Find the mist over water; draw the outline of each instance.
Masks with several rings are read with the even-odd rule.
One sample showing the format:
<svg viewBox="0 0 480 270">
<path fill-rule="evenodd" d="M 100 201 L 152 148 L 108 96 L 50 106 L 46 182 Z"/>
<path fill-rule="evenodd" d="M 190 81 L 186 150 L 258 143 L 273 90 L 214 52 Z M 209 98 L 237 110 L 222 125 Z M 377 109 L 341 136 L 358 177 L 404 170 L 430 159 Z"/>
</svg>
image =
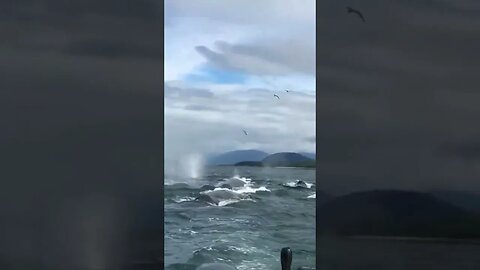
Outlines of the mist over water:
<svg viewBox="0 0 480 270">
<path fill-rule="evenodd" d="M 183 167 L 183 171 L 186 175 L 187 176 L 191 178 L 196 179 L 200 178 L 202 176 L 203 170 L 205 163 L 203 158 L 200 154 L 194 153 L 188 155 L 184 157 L 181 163 L 182 163 Z"/>
<path fill-rule="evenodd" d="M 165 177 L 164 184 L 169 185 L 181 183 L 187 183 L 190 185 L 196 186 L 200 185 L 201 179 L 204 173 L 205 167 L 206 165 L 205 160 L 202 154 L 193 152 L 193 153 L 179 154 L 172 158 L 165 160 Z"/>
</svg>

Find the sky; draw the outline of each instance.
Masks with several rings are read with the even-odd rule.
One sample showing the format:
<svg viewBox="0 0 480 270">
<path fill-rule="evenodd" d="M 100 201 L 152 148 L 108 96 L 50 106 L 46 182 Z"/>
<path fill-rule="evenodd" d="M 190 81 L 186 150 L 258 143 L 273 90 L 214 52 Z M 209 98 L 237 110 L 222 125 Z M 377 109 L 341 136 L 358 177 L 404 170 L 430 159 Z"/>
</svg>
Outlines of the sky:
<svg viewBox="0 0 480 270">
<path fill-rule="evenodd" d="M 120 269 L 136 260 L 147 260 L 153 254 L 161 254 L 163 217 L 148 221 L 162 232 L 153 232 L 150 239 L 156 243 L 135 243 L 139 238 L 131 234 L 132 226 L 141 226 L 142 215 L 151 211 L 158 213 L 163 210 L 162 155 L 162 78 L 163 65 L 161 32 L 163 13 L 161 2 L 149 0 L 109 0 L 63 1 L 59 0 L 23 1 L 0 1 L 0 28 L 3 36 L 0 42 L 0 124 L 0 155 L 2 187 L 0 191 L 0 261 L 11 268 L 60 269 Z M 147 246 L 142 253 L 132 249 Z"/>
<path fill-rule="evenodd" d="M 209 0 L 191 1 L 166 0 L 165 5 L 164 51 L 165 135 L 165 160 L 172 160 L 192 153 L 203 154 L 243 149 L 260 149 L 271 153 L 283 151 L 300 151 L 315 152 L 315 0 L 249 1 L 231 1 L 225 2 Z M 277 94 L 281 100 L 276 99 L 272 94 Z M 242 129 L 247 130 L 248 136 L 244 135 Z"/>
<path fill-rule="evenodd" d="M 125 232 L 145 220 L 145 214 L 161 213 L 163 200 L 162 143 L 162 119 L 165 126 L 165 149 L 169 152 L 224 150 L 264 147 L 266 151 L 310 150 L 318 143 L 320 164 L 317 169 L 319 187 L 340 192 L 369 188 L 400 187 L 420 189 L 436 187 L 480 192 L 480 131 L 478 125 L 480 94 L 478 90 L 478 49 L 480 45 L 480 2 L 473 0 L 448 0 L 414 1 L 407 0 L 317 1 L 319 12 L 315 14 L 315 2 L 267 0 L 261 1 L 165 1 L 165 7 L 157 0 L 87 0 L 81 1 L 46 0 L 42 1 L 0 1 L 2 38 L 0 42 L 0 123 L 0 153 L 2 188 L 0 192 L 0 261 L 21 268 L 42 262 L 45 269 L 114 268 L 131 260 L 143 261 L 162 250 L 160 237 L 147 244 L 141 258 L 129 256 L 138 252 L 136 238 Z M 345 12 L 347 4 L 362 10 L 367 20 L 365 24 Z M 154 228 L 162 228 L 163 220 L 147 220 Z M 162 18 L 164 22 L 165 51 L 162 57 Z M 315 35 L 319 36 L 318 52 L 315 48 Z M 322 88 L 315 90 L 315 76 Z M 272 98 L 278 89 L 281 100 Z M 240 129 L 249 130 L 249 136 L 244 136 Z M 165 105 L 165 118 L 162 117 L 162 101 Z M 319 21 L 315 34 L 315 15 Z M 320 96 L 316 105 L 314 92 Z M 281 92 L 288 87 L 292 93 Z"/>
<path fill-rule="evenodd" d="M 318 130 L 317 139 L 320 163 L 317 170 L 321 188 L 341 193 L 376 188 L 397 188 L 421 190 L 443 189 L 480 192 L 480 129 L 478 123 L 480 95 L 478 74 L 480 39 L 480 2 L 469 0 L 410 1 L 406 0 L 372 0 L 352 1 L 318 1 L 318 46 L 317 79 L 322 88 L 317 90 L 319 96 L 317 126 Z M 358 17 L 346 13 L 345 6 L 351 6 L 362 11 L 367 23 L 362 23 Z"/>
</svg>

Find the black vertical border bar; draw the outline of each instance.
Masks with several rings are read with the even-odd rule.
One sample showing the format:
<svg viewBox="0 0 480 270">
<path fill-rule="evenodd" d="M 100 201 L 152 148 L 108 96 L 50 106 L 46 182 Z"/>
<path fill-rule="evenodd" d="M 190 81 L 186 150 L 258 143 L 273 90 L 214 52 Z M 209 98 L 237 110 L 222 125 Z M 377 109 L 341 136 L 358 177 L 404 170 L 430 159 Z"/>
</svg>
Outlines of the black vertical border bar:
<svg viewBox="0 0 480 270">
<path fill-rule="evenodd" d="M 160 182 L 162 186 L 162 193 L 161 212 L 162 220 L 161 231 L 162 235 L 161 239 L 162 239 L 161 243 L 162 247 L 159 256 L 162 261 L 162 269 L 165 269 L 164 262 L 164 248 L 165 250 L 164 239 L 165 234 L 164 227 L 164 178 L 165 180 L 164 173 L 164 165 L 165 167 L 164 158 L 164 147 L 165 139 L 164 141 L 165 128 L 164 121 L 165 113 L 164 108 L 165 108 L 164 104 L 165 100 L 164 96 L 164 72 L 165 68 L 164 53 L 164 23 L 165 13 L 164 15 L 165 9 L 165 0 L 161 0 L 161 23 L 160 27 L 161 43 L 161 54 L 163 61 L 163 68 L 160 72 L 161 85 L 162 87 L 158 90 L 161 91 L 160 96 L 162 100 L 161 105 L 160 103 L 162 116 L 161 119 L 161 134 L 158 139 L 161 139 L 161 145 L 160 143 L 162 149 L 159 149 L 159 155 L 161 155 L 160 160 L 161 164 L 160 165 L 160 174 L 162 178 Z"/>
<path fill-rule="evenodd" d="M 316 180 L 316 193 L 320 192 L 319 191 L 319 181 L 321 181 L 319 175 L 320 167 L 319 156 L 321 152 L 318 136 L 319 132 L 319 126 L 317 122 L 319 118 L 319 109 L 320 99 L 319 95 L 320 83 L 317 75 L 318 73 L 320 63 L 319 52 L 320 43 L 319 26 L 319 7 L 316 1 L 315 3 L 315 47 L 316 75 L 315 80 L 316 84 L 315 89 L 316 107 L 316 113 L 315 124 L 316 130 L 315 134 L 316 150 L 316 164 L 315 168 Z M 320 255 L 319 252 L 320 248 L 320 244 L 318 234 L 318 230 L 316 230 L 316 269 L 321 269 Z M 316 199 L 316 226 L 317 228 L 319 223 L 318 214 L 319 204 L 319 200 Z M 325 1 L 321 0 L 319 1 Z"/>
</svg>

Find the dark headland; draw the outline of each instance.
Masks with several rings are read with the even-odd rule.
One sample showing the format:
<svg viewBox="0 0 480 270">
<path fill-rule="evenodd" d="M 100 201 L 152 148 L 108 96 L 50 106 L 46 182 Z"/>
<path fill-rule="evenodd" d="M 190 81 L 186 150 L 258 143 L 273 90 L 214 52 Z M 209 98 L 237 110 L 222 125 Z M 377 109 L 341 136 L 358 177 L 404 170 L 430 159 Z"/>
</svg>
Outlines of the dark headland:
<svg viewBox="0 0 480 270">
<path fill-rule="evenodd" d="M 308 156 L 314 157 L 316 155 L 310 153 L 304 154 L 289 152 L 283 152 L 270 154 L 256 150 L 237 150 L 218 155 L 212 156 L 208 159 L 208 164 L 214 166 L 241 166 L 264 167 L 293 167 L 314 168 L 316 164 L 316 161 Z"/>
<path fill-rule="evenodd" d="M 429 193 L 421 192 L 394 190 L 371 190 L 373 191 L 356 192 L 341 196 L 324 200 L 317 210 L 317 216 L 320 221 L 317 225 L 319 235 L 355 236 L 407 237 L 462 239 L 480 239 L 480 213 L 460 207 Z"/>
</svg>

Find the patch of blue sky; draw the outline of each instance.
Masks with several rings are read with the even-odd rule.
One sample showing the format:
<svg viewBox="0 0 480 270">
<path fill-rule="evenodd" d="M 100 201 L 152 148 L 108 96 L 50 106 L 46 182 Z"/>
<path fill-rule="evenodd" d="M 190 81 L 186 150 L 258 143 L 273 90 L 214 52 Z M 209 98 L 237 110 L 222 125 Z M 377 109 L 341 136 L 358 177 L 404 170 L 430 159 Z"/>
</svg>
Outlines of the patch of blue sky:
<svg viewBox="0 0 480 270">
<path fill-rule="evenodd" d="M 246 81 L 248 76 L 244 73 L 220 69 L 212 67 L 206 66 L 202 66 L 202 67 L 190 73 L 186 74 L 183 78 L 186 82 L 197 83 L 204 83 L 206 82 L 220 84 L 242 84 Z"/>
</svg>

